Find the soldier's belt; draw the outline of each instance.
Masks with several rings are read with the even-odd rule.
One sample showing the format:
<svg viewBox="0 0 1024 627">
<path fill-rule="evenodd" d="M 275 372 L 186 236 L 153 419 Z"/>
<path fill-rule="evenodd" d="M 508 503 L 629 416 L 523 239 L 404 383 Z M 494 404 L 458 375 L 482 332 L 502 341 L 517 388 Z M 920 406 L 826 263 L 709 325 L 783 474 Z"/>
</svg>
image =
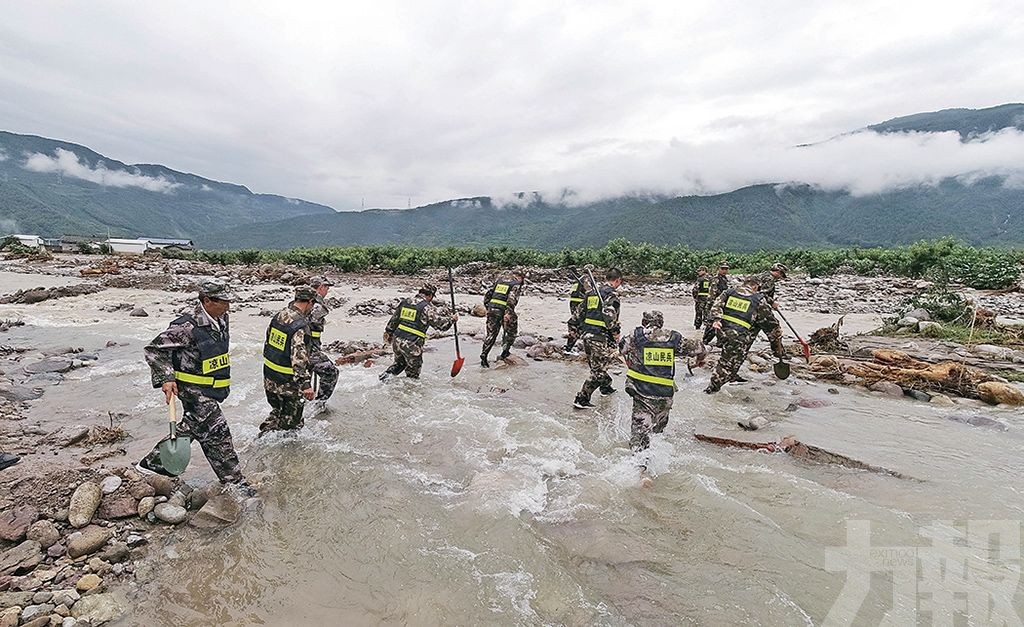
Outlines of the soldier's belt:
<svg viewBox="0 0 1024 627">
<path fill-rule="evenodd" d="M 670 378 L 657 377 L 640 373 L 630 369 L 627 369 L 627 377 L 640 381 L 674 388 L 674 380 Z"/>
<path fill-rule="evenodd" d="M 230 386 L 230 379 L 217 379 L 213 377 L 196 375 L 179 371 L 175 371 L 175 379 L 184 383 L 215 388 L 222 388 Z"/>
<path fill-rule="evenodd" d="M 751 323 L 728 315 L 722 315 L 721 319 L 738 325 L 742 327 L 747 329 L 751 329 L 752 327 Z"/>
<path fill-rule="evenodd" d="M 294 375 L 294 369 L 290 367 L 280 365 L 273 362 L 267 358 L 264 358 L 264 365 L 274 371 L 283 374 L 290 375 Z"/>
<path fill-rule="evenodd" d="M 425 332 L 418 330 L 403 324 L 399 324 L 397 329 L 410 333 L 419 337 L 426 338 L 427 336 Z"/>
</svg>

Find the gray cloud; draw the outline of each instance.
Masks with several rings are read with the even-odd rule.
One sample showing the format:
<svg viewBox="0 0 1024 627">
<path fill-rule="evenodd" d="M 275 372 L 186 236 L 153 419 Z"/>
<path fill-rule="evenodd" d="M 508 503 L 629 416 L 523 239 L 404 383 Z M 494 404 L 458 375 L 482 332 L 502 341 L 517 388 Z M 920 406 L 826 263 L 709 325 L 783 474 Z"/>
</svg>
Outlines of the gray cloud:
<svg viewBox="0 0 1024 627">
<path fill-rule="evenodd" d="M 982 107 L 1018 100 L 1024 91 L 1024 74 L 1019 71 L 1024 25 L 1016 0 L 813 3 L 791 0 L 757 4 L 735 0 L 656 1 L 640 3 L 526 0 L 507 4 L 382 0 L 372 3 L 263 4 L 185 1 L 173 5 L 112 3 L 17 3 L 7 8 L 0 26 L 0 116 L 10 130 L 76 141 L 122 161 L 157 163 L 273 193 L 319 201 L 342 209 L 417 204 L 465 196 L 572 188 L 585 198 L 639 189 L 707 191 L 765 181 L 801 180 L 829 186 L 844 183 L 857 191 L 932 179 L 961 167 L 1012 168 L 1014 163 L 994 163 L 1011 139 L 969 149 L 940 139 L 894 138 L 884 142 L 860 137 L 800 152 L 787 147 L 820 140 L 896 116 L 957 106 Z M 889 149 L 914 158 L 931 171 L 889 159 Z"/>
<path fill-rule="evenodd" d="M 109 169 L 101 162 L 94 167 L 90 167 L 73 152 L 58 147 L 53 156 L 40 153 L 34 153 L 26 156 L 26 160 L 23 166 L 26 170 L 44 173 L 58 173 L 62 175 L 92 182 L 103 186 L 124 188 L 133 187 L 155 192 L 170 193 L 181 185 L 162 176 L 153 177 L 130 171 Z"/>
</svg>

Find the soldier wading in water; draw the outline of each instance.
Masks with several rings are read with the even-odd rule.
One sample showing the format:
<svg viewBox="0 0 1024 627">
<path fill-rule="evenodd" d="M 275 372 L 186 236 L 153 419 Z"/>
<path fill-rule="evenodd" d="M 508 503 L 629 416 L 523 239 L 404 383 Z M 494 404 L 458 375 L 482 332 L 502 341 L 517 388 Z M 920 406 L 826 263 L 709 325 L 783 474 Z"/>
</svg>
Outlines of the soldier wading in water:
<svg viewBox="0 0 1024 627">
<path fill-rule="evenodd" d="M 590 375 L 573 401 L 573 406 L 580 409 L 592 407 L 591 398 L 594 391 L 599 389 L 604 396 L 615 392 L 607 369 L 617 358 L 617 345 L 620 330 L 619 317 L 620 303 L 616 290 L 622 283 L 621 271 L 612 267 L 605 273 L 606 283 L 586 294 L 584 306 L 573 323 L 582 330 L 584 346 L 590 368 Z"/>
<path fill-rule="evenodd" d="M 443 332 L 458 320 L 458 314 L 454 312 L 450 315 L 443 314 L 433 303 L 437 288 L 433 284 L 427 283 L 420 288 L 415 299 L 406 298 L 401 301 L 386 326 L 383 337 L 385 343 L 391 343 L 395 358 L 394 364 L 387 369 L 380 377 L 380 381 L 385 381 L 392 376 L 405 372 L 408 378 L 419 378 L 422 366 L 422 355 L 428 329 L 432 327 Z"/>
<path fill-rule="evenodd" d="M 265 395 L 272 409 L 270 415 L 260 426 L 261 436 L 269 431 L 301 429 L 304 423 L 303 414 L 304 400 L 313 400 L 315 394 L 311 382 L 312 373 L 309 357 L 313 342 L 307 317 L 315 300 L 316 294 L 312 287 L 300 286 L 295 289 L 295 298 L 287 307 L 274 316 L 267 329 L 263 353 L 264 357 L 263 367 Z"/>
<path fill-rule="evenodd" d="M 175 397 L 181 400 L 184 413 L 177 429 L 178 435 L 189 436 L 199 443 L 215 474 L 222 483 L 238 485 L 251 494 L 253 489 L 245 483 L 227 422 L 219 405 L 230 394 L 229 326 L 228 313 L 230 302 L 237 299 L 225 284 L 215 281 L 205 281 L 199 285 L 199 300 L 193 312 L 178 317 L 144 349 L 145 359 L 150 368 L 153 387 L 160 389 L 166 403 L 172 403 Z M 141 471 L 170 475 L 160 464 L 159 448 L 155 447 L 137 466 Z"/>
<path fill-rule="evenodd" d="M 684 338 L 678 331 L 663 329 L 664 322 L 662 313 L 657 310 L 643 313 L 642 324 L 620 341 L 620 350 L 627 364 L 625 391 L 633 399 L 630 447 L 636 453 L 649 448 L 650 432 L 661 433 L 667 425 L 675 391 L 675 359 L 680 356 L 696 356 L 698 365 L 702 364 L 706 355 L 705 346 L 699 341 Z"/>
<path fill-rule="evenodd" d="M 487 309 L 486 324 L 486 334 L 481 353 L 481 366 L 488 369 L 489 365 L 488 356 L 496 341 L 499 331 L 503 331 L 502 351 L 498 359 L 503 360 L 509 357 L 511 348 L 518 332 L 518 317 L 515 310 L 524 285 L 525 272 L 518 268 L 512 271 L 510 279 L 499 280 L 484 294 L 484 301 Z"/>
</svg>

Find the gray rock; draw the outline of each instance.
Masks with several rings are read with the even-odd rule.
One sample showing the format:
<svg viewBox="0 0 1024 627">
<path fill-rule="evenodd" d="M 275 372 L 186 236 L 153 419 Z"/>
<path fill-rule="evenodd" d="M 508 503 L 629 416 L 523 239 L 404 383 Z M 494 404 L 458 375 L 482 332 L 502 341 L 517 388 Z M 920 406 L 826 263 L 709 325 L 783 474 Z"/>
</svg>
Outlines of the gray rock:
<svg viewBox="0 0 1024 627">
<path fill-rule="evenodd" d="M 82 425 L 68 425 L 60 428 L 49 435 L 44 439 L 48 442 L 51 442 L 62 447 L 66 447 L 74 445 L 88 437 L 90 431 L 88 426 Z"/>
<path fill-rule="evenodd" d="M 120 562 L 129 556 L 130 552 L 127 544 L 122 542 L 113 542 L 99 554 L 99 558 L 104 561 L 110 563 Z"/>
<path fill-rule="evenodd" d="M 168 503 L 162 503 L 155 506 L 154 513 L 159 520 L 172 524 L 178 524 L 183 523 L 187 515 L 187 510 L 181 506 Z"/>
<path fill-rule="evenodd" d="M 1004 360 L 1011 360 L 1013 355 L 1013 350 L 1005 347 L 985 344 L 980 344 L 974 347 L 974 353 L 981 356 L 993 359 Z"/>
<path fill-rule="evenodd" d="M 897 323 L 897 327 L 902 328 L 914 328 L 916 329 L 920 321 L 916 318 L 907 316 L 900 319 Z"/>
<path fill-rule="evenodd" d="M 941 324 L 936 322 L 928 321 L 921 321 L 918 326 L 918 332 L 925 333 L 931 330 L 939 331 L 943 328 Z"/>
<path fill-rule="evenodd" d="M 46 591 L 41 591 L 34 594 L 32 600 L 34 604 L 42 604 L 50 602 L 54 596 L 52 592 Z"/>
<path fill-rule="evenodd" d="M 73 559 L 90 554 L 102 548 L 113 535 L 113 531 L 110 529 L 96 526 L 90 526 L 82 530 L 79 535 L 72 537 L 68 540 L 67 549 L 68 555 Z"/>
<path fill-rule="evenodd" d="M 936 394 L 932 396 L 930 403 L 940 406 L 947 407 L 953 407 L 957 404 L 949 397 L 943 394 Z"/>
<path fill-rule="evenodd" d="M 192 526 L 203 528 L 213 528 L 230 525 L 236 522 L 240 515 L 241 509 L 238 502 L 232 497 L 228 495 L 218 495 L 210 498 L 207 502 L 193 517 L 190 522 Z"/>
<path fill-rule="evenodd" d="M 141 536 L 137 534 L 129 534 L 125 540 L 126 543 L 129 548 L 136 548 L 144 545 L 148 543 L 145 537 Z"/>
<path fill-rule="evenodd" d="M 987 428 L 999 431 L 1007 431 L 1008 427 L 1004 424 L 996 420 L 983 416 L 972 414 L 955 413 L 946 417 L 952 421 L 979 427 Z"/>
<path fill-rule="evenodd" d="M 887 381 L 879 381 L 869 386 L 869 389 L 873 391 L 880 392 L 884 394 L 895 398 L 904 396 L 903 389 L 897 384 Z"/>
<path fill-rule="evenodd" d="M 762 429 L 770 424 L 768 420 L 761 416 L 754 416 L 747 419 L 739 421 L 737 424 L 743 429 L 752 431 Z"/>
<path fill-rule="evenodd" d="M 905 317 L 915 318 L 921 321 L 930 321 L 931 317 L 930 313 L 926 310 L 922 308 L 917 308 L 907 313 Z"/>
<path fill-rule="evenodd" d="M 116 491 L 121 485 L 123 481 L 121 478 L 115 475 L 111 475 L 104 478 L 100 483 L 100 487 L 103 494 L 110 494 Z"/>
<path fill-rule="evenodd" d="M 16 606 L 24 607 L 32 604 L 32 599 L 34 595 L 34 592 L 0 592 L 0 607 L 5 608 Z"/>
<path fill-rule="evenodd" d="M 43 389 L 41 388 L 13 384 L 4 382 L 0 384 L 0 398 L 15 402 L 19 402 L 39 399 L 43 394 Z"/>
<path fill-rule="evenodd" d="M 130 312 L 129 316 L 134 317 L 147 317 L 149 316 L 148 312 L 144 309 L 140 307 L 134 309 Z"/>
<path fill-rule="evenodd" d="M 73 616 L 69 616 L 64 618 L 62 622 L 61 627 L 75 627 L 78 625 L 78 621 Z"/>
<path fill-rule="evenodd" d="M 80 621 L 88 621 L 91 625 L 95 626 L 114 621 L 122 617 L 128 609 L 124 600 L 115 593 L 102 593 L 84 596 L 72 608 L 72 616 Z"/>
<path fill-rule="evenodd" d="M 99 485 L 93 482 L 85 482 L 78 487 L 72 496 L 69 507 L 68 521 L 74 528 L 80 528 L 89 524 L 101 502 L 102 493 Z"/>
<path fill-rule="evenodd" d="M 60 533 L 54 524 L 49 520 L 44 519 L 37 521 L 30 526 L 26 534 L 28 539 L 37 541 L 43 549 L 47 549 L 57 543 L 60 538 Z"/>
<path fill-rule="evenodd" d="M 928 402 L 930 401 L 932 397 L 929 393 L 923 391 L 910 389 L 903 390 L 905 395 L 919 401 Z"/>
<path fill-rule="evenodd" d="M 52 601 L 57 604 L 69 607 L 73 606 L 82 596 L 75 589 L 71 588 L 72 589 L 66 589 L 55 591 Z"/>
<path fill-rule="evenodd" d="M 156 504 L 155 498 L 151 496 L 145 497 L 140 500 L 137 507 L 137 514 L 140 518 L 144 518 L 151 512 L 152 512 Z"/>
<path fill-rule="evenodd" d="M 57 373 L 65 373 L 71 370 L 75 366 L 71 360 L 53 357 L 55 358 L 47 358 L 40 361 L 24 366 L 25 373 L 32 374 Z"/>
<path fill-rule="evenodd" d="M 39 543 L 33 540 L 25 540 L 25 541 L 7 550 L 0 554 L 0 575 L 9 574 L 14 574 L 31 570 L 41 562 L 43 558 L 43 554 Z"/>
<path fill-rule="evenodd" d="M 45 604 L 31 605 L 24 608 L 21 613 L 21 619 L 25 624 L 42 616 L 48 616 L 56 606 L 52 604 L 44 603 Z"/>
</svg>

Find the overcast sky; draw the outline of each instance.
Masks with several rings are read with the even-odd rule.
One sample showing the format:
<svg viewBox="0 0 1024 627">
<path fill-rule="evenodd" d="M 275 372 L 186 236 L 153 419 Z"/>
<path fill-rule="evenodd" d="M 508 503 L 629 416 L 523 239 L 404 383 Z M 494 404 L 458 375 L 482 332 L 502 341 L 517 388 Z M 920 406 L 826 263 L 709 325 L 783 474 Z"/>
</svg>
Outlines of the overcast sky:
<svg viewBox="0 0 1024 627">
<path fill-rule="evenodd" d="M 370 2 L 0 2 L 0 129 L 73 141 L 127 163 L 152 163 L 346 209 L 424 204 L 450 198 L 571 187 L 587 198 L 640 190 L 713 193 L 756 182 L 801 180 L 863 192 L 965 172 L 998 171 L 1022 180 L 1024 137 L 1010 132 L 982 146 L 965 147 L 953 138 L 848 138 L 802 154 L 791 146 L 823 140 L 895 116 L 954 107 L 977 108 L 1024 100 L 1024 4 L 1020 0 L 912 1 L 673 0 L 664 2 L 468 2 L 374 0 Z"/>
</svg>

